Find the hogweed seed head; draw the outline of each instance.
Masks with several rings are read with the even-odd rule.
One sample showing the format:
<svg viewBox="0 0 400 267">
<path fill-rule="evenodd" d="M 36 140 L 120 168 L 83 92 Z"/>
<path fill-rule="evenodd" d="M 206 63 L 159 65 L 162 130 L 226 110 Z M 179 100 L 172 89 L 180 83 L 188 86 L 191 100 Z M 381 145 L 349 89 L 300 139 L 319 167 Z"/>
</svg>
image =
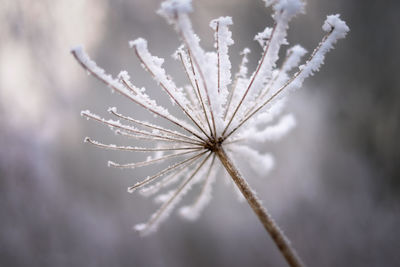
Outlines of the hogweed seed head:
<svg viewBox="0 0 400 267">
<path fill-rule="evenodd" d="M 116 79 L 107 74 L 88 57 L 81 46 L 71 49 L 73 55 L 86 71 L 104 83 L 113 90 L 126 97 L 149 112 L 178 127 L 180 131 L 173 130 L 148 122 L 135 119 L 119 113 L 115 107 L 107 109 L 117 120 L 101 118 L 87 110 L 80 112 L 82 116 L 108 126 L 117 134 L 131 139 L 150 141 L 147 147 L 120 146 L 111 144 L 104 144 L 87 137 L 85 141 L 95 146 L 106 149 L 150 153 L 156 153 L 142 162 L 123 164 L 108 161 L 109 166 L 119 168 L 137 168 L 163 162 L 170 159 L 176 159 L 175 163 L 129 187 L 127 191 L 131 193 L 138 189 L 140 193 L 146 196 L 153 196 L 157 194 L 156 200 L 162 205 L 151 217 L 147 223 L 136 225 L 135 229 L 143 233 L 148 233 L 156 230 L 158 226 L 170 213 L 183 196 L 196 184 L 201 184 L 200 194 L 193 204 L 180 208 L 179 214 L 190 220 L 195 220 L 210 200 L 212 186 L 221 165 L 216 158 L 216 151 L 223 148 L 235 158 L 239 157 L 247 162 L 263 176 L 274 166 L 274 160 L 270 154 L 262 154 L 247 145 L 251 142 L 262 142 L 278 140 L 291 130 L 296 124 L 293 114 L 283 115 L 275 124 L 271 124 L 283 111 L 287 94 L 300 87 L 305 79 L 316 72 L 324 62 L 325 54 L 332 49 L 337 40 L 345 37 L 349 29 L 339 15 L 329 15 L 321 28 L 327 33 L 303 65 L 298 65 L 306 52 L 299 44 L 289 48 L 281 66 L 276 66 L 281 45 L 287 44 L 286 36 L 289 23 L 293 17 L 305 10 L 302 0 L 264 0 L 267 7 L 272 5 L 274 25 L 257 34 L 255 38 L 263 48 L 263 52 L 256 68 L 252 74 L 248 76 L 247 57 L 250 50 L 246 48 L 241 54 L 242 58 L 238 73 L 231 75 L 231 64 L 228 54 L 229 47 L 234 43 L 229 28 L 232 24 L 231 17 L 222 17 L 211 21 L 210 26 L 214 32 L 215 52 L 204 52 L 199 43 L 200 39 L 194 32 L 188 15 L 192 10 L 191 0 L 168 0 L 162 3 L 158 13 L 174 26 L 182 43 L 173 56 L 182 66 L 189 85 L 178 87 L 162 66 L 164 59 L 152 55 L 147 48 L 147 41 L 139 38 L 129 43 L 142 66 L 154 79 L 171 100 L 185 115 L 187 119 L 179 119 L 147 95 L 145 89 L 136 87 L 131 81 L 127 71 L 122 71 Z M 157 192 L 177 182 L 181 183 L 174 189 L 161 195 Z M 297 68 L 296 72 L 291 75 L 291 71 Z"/>
</svg>

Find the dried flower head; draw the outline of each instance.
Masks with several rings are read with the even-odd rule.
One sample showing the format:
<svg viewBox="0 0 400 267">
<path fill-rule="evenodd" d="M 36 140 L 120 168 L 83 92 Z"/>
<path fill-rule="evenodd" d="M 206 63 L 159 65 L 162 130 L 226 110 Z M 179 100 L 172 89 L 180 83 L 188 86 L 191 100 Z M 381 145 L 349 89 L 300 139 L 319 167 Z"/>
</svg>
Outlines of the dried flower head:
<svg viewBox="0 0 400 267">
<path fill-rule="evenodd" d="M 108 75 L 87 56 L 81 47 L 72 48 L 72 53 L 81 65 L 90 73 L 115 91 L 128 98 L 148 111 L 178 127 L 180 131 L 165 128 L 152 123 L 135 119 L 121 114 L 114 107 L 107 110 L 119 120 L 104 119 L 88 111 L 82 111 L 82 115 L 108 126 L 118 134 L 130 138 L 150 141 L 148 147 L 117 146 L 104 144 L 86 137 L 85 141 L 101 148 L 139 152 L 156 153 L 146 161 L 126 164 L 109 162 L 109 166 L 120 168 L 136 168 L 159 163 L 171 159 L 177 159 L 176 163 L 128 188 L 128 192 L 134 192 L 137 188 L 144 196 L 153 196 L 166 186 L 180 182 L 176 188 L 166 193 L 157 195 L 155 199 L 162 204 L 147 223 L 135 225 L 135 229 L 144 233 L 153 231 L 194 184 L 201 183 L 200 194 L 193 204 L 180 208 L 180 214 L 187 219 L 195 219 L 210 199 L 211 188 L 220 167 L 221 151 L 227 151 L 228 155 L 245 160 L 257 171 L 264 175 L 273 167 L 273 159 L 270 154 L 261 154 L 256 150 L 248 146 L 249 142 L 263 142 L 277 140 L 295 126 L 294 117 L 289 114 L 275 120 L 282 112 L 287 94 L 300 87 L 305 79 L 317 71 L 323 63 L 326 54 L 340 38 L 344 38 L 349 29 L 337 14 L 328 16 L 322 28 L 326 33 L 322 40 L 303 65 L 299 65 L 301 59 L 307 52 L 299 44 L 289 48 L 281 66 L 276 66 L 280 47 L 287 44 L 286 36 L 289 22 L 296 15 L 303 12 L 304 4 L 299 0 L 264 0 L 267 7 L 272 5 L 274 25 L 257 34 L 255 38 L 264 50 L 254 72 L 250 76 L 246 65 L 249 49 L 244 49 L 238 72 L 232 77 L 228 49 L 234 43 L 229 28 L 232 23 L 231 17 L 221 17 L 210 22 L 210 26 L 214 32 L 215 44 L 215 52 L 205 52 L 200 46 L 198 37 L 193 31 L 188 14 L 192 11 L 191 0 L 169 0 L 162 3 L 159 12 L 169 23 L 173 25 L 183 43 L 172 56 L 182 64 L 189 85 L 178 87 L 162 67 L 164 59 L 151 55 L 147 47 L 147 42 L 141 38 L 131 41 L 130 45 L 145 70 L 150 74 L 172 101 L 185 115 L 187 119 L 180 119 L 158 104 L 147 95 L 144 88 L 139 88 L 132 84 L 127 71 L 122 71 L 116 79 Z"/>
</svg>

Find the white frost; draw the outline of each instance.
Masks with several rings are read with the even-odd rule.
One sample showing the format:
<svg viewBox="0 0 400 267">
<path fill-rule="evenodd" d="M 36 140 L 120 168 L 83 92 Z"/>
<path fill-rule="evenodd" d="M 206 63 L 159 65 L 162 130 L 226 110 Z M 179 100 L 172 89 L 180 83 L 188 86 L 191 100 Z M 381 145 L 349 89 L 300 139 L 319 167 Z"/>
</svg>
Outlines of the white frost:
<svg viewBox="0 0 400 267">
<path fill-rule="evenodd" d="M 258 142 L 273 141 L 277 141 L 279 140 L 292 130 L 296 125 L 296 121 L 293 115 L 289 114 L 284 116 L 279 120 L 279 122 L 274 125 L 268 126 L 262 130 L 253 129 L 248 131 L 246 136 L 254 141 Z"/>
<path fill-rule="evenodd" d="M 253 169 L 255 171 L 262 177 L 269 173 L 271 169 L 272 169 L 274 165 L 274 161 L 273 157 L 269 154 L 268 153 L 264 154 L 261 154 L 257 151 L 247 146 L 239 145 L 235 145 L 230 147 L 233 152 L 235 152 L 231 154 L 236 158 L 247 161 Z"/>
<path fill-rule="evenodd" d="M 108 112 L 117 118 L 135 126 L 123 124 L 118 120 L 105 119 L 87 110 L 80 112 L 83 117 L 96 121 L 110 128 L 119 135 L 145 141 L 150 141 L 150 145 L 141 147 L 104 144 L 86 137 L 84 141 L 100 148 L 126 151 L 151 153 L 145 161 L 123 164 L 109 161 L 107 166 L 121 168 L 136 168 L 164 162 L 171 159 L 180 160 L 132 185 L 127 190 L 131 193 L 137 190 L 144 196 L 154 196 L 157 203 L 161 203 L 161 207 L 152 215 L 147 223 L 135 225 L 135 229 L 145 234 L 155 231 L 195 183 L 201 183 L 200 193 L 193 203 L 183 207 L 179 211 L 180 215 L 189 220 L 195 220 L 211 199 L 212 186 L 221 167 L 218 160 L 214 164 L 216 144 L 222 145 L 235 160 L 246 161 L 260 176 L 264 176 L 274 167 L 274 158 L 269 154 L 260 152 L 249 146 L 254 142 L 276 141 L 288 134 L 297 124 L 292 114 L 281 116 L 285 106 L 287 94 L 300 87 L 305 79 L 317 72 L 324 62 L 326 53 L 332 49 L 337 40 L 345 37 L 349 29 L 345 22 L 340 19 L 340 15 L 328 15 L 322 27 L 326 34 L 304 64 L 299 66 L 302 57 L 307 53 L 299 44 L 287 49 L 286 56 L 281 65 L 277 66 L 281 47 L 288 44 L 286 37 L 289 23 L 296 15 L 304 11 L 304 2 L 300 0 L 264 0 L 266 7 L 272 6 L 274 24 L 256 35 L 255 39 L 263 49 L 261 57 L 256 68 L 249 77 L 247 65 L 249 49 L 244 49 L 242 53 L 243 57 L 236 74 L 232 75 L 229 48 L 234 42 L 229 27 L 232 23 L 232 17 L 221 17 L 210 22 L 210 26 L 214 32 L 214 51 L 205 51 L 200 45 L 200 40 L 193 30 L 189 15 L 192 11 L 192 0 L 167 0 L 162 3 L 158 13 L 167 19 L 168 23 L 173 24 L 182 42 L 173 57 L 182 63 L 187 81 L 185 86 L 177 86 L 163 67 L 164 59 L 153 55 L 148 50 L 147 41 L 141 38 L 129 42 L 143 67 L 168 96 L 173 105 L 177 105 L 186 116 L 185 120 L 175 116 L 147 95 L 145 88 L 134 86 L 127 71 L 121 71 L 116 79 L 108 74 L 87 56 L 82 46 L 73 47 L 71 52 L 86 71 L 108 86 L 111 90 L 119 93 L 158 117 L 162 118 L 171 123 L 175 128 L 168 128 L 120 114 L 115 107 L 108 108 Z M 180 185 L 165 192 L 166 187 L 173 185 L 179 181 Z"/>
</svg>

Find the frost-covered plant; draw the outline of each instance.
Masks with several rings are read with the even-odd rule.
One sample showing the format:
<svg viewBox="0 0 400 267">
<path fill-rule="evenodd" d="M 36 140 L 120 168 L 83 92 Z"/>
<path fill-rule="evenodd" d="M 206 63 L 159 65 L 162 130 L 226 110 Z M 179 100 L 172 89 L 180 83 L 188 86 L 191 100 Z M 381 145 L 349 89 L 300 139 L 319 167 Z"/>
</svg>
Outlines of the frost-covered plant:
<svg viewBox="0 0 400 267">
<path fill-rule="evenodd" d="M 117 79 L 107 74 L 87 56 L 81 47 L 72 48 L 72 54 L 87 71 L 115 91 L 126 97 L 146 110 L 178 127 L 180 131 L 170 129 L 148 122 L 135 119 L 121 114 L 114 107 L 107 110 L 119 120 L 104 119 L 88 111 L 82 111 L 82 116 L 99 122 L 109 127 L 120 135 L 134 139 L 150 141 L 149 147 L 140 147 L 109 145 L 86 138 L 85 141 L 102 148 L 118 150 L 155 153 L 155 155 L 142 162 L 124 164 L 109 162 L 109 166 L 120 168 L 136 168 L 159 163 L 172 159 L 181 159 L 174 164 L 148 177 L 127 189 L 131 193 L 138 189 L 145 196 L 156 196 L 155 200 L 162 204 L 146 223 L 136 225 L 135 229 L 143 233 L 149 233 L 156 229 L 193 185 L 201 184 L 200 194 L 194 203 L 179 209 L 181 216 L 191 220 L 195 220 L 210 200 L 211 188 L 217 177 L 218 170 L 224 167 L 275 242 L 290 265 L 301 266 L 300 261 L 286 239 L 270 217 L 233 162 L 230 157 L 246 160 L 260 175 L 264 175 L 273 167 L 273 159 L 270 154 L 262 154 L 248 145 L 253 142 L 261 143 L 279 139 L 295 126 L 294 117 L 290 114 L 281 117 L 276 124 L 271 124 L 282 112 L 287 94 L 301 87 L 304 80 L 318 70 L 323 63 L 326 53 L 331 50 L 338 39 L 344 38 L 349 29 L 338 15 L 329 15 L 321 28 L 327 33 L 303 65 L 298 64 L 307 51 L 298 44 L 287 50 L 286 57 L 280 67 L 276 67 L 280 46 L 288 44 L 286 38 L 289 21 L 296 15 L 303 12 L 304 6 L 302 0 L 264 0 L 267 7 L 272 5 L 274 25 L 257 34 L 255 38 L 263 49 L 262 55 L 254 72 L 249 76 L 247 66 L 249 49 L 244 49 L 238 72 L 232 77 L 228 49 L 234 43 L 229 28 L 232 23 L 231 17 L 221 17 L 211 21 L 210 26 L 214 32 L 216 52 L 205 52 L 200 45 L 200 39 L 193 31 L 188 14 L 192 11 L 191 0 L 167 0 L 161 4 L 159 12 L 174 27 L 183 43 L 172 56 L 182 65 L 189 84 L 179 88 L 162 67 L 164 59 L 151 55 L 144 39 L 138 38 L 130 43 L 143 68 L 151 75 L 170 99 L 185 115 L 187 119 L 181 119 L 175 116 L 148 96 L 144 88 L 139 88 L 132 84 L 126 71 L 121 72 Z M 164 187 L 180 182 L 175 189 L 162 194 L 158 194 Z M 120 119 L 130 124 L 122 124 Z"/>
</svg>

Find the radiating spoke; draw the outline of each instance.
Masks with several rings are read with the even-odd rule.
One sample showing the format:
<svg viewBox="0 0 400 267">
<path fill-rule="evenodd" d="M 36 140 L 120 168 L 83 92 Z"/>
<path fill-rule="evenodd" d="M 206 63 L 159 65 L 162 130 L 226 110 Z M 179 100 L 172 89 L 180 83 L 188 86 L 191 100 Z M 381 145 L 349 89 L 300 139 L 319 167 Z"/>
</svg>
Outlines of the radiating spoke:
<svg viewBox="0 0 400 267">
<path fill-rule="evenodd" d="M 190 82 L 193 89 L 195 95 L 201 106 L 205 120 L 208 126 L 211 135 L 212 135 L 212 131 L 210 123 L 204 103 L 203 98 L 200 91 L 198 83 L 198 79 L 197 79 L 193 64 L 191 59 L 189 59 L 190 63 L 186 61 L 188 56 L 189 57 L 187 54 L 183 54 L 183 50 L 177 52 L 187 77 Z M 193 76 L 193 80 L 191 77 L 189 73 L 191 72 Z"/>
<path fill-rule="evenodd" d="M 131 193 L 136 190 L 136 189 L 145 185 L 162 176 L 176 169 L 186 167 L 185 163 L 191 162 L 197 159 L 206 153 L 206 150 L 202 152 L 197 154 L 196 155 L 177 163 L 173 165 L 168 167 L 154 175 L 148 177 L 142 181 L 135 184 L 136 185 L 131 186 L 128 188 L 128 192 Z"/>
<path fill-rule="evenodd" d="M 165 187 L 175 182 L 181 178 L 183 176 L 190 170 L 190 166 L 194 164 L 197 160 L 199 160 L 201 155 L 203 155 L 203 153 L 199 153 L 199 154 L 179 164 L 172 173 L 165 177 L 160 181 L 154 184 L 150 185 L 146 187 L 141 187 L 140 193 L 145 196 L 149 196 L 154 194 L 158 192 L 161 188 Z"/>
<path fill-rule="evenodd" d="M 208 88 L 207 86 L 206 79 L 196 56 L 193 53 L 193 49 L 188 41 L 187 37 L 183 29 L 179 27 L 179 23 L 177 22 L 178 29 L 178 33 L 183 41 L 188 51 L 188 54 L 190 59 L 193 66 L 193 72 L 195 68 L 196 68 L 200 76 L 204 90 L 205 91 L 208 104 L 210 112 L 213 129 L 212 137 L 216 137 L 216 128 L 214 114 L 212 106 Z M 176 13 L 175 15 L 176 21 L 179 21 L 180 14 Z"/>
<path fill-rule="evenodd" d="M 225 139 L 232 135 L 235 132 L 246 122 L 252 117 L 259 111 L 274 100 L 278 96 L 299 77 L 300 77 L 306 69 L 309 73 L 306 74 L 310 75 L 314 67 L 311 65 L 315 64 L 313 60 L 314 60 L 315 56 L 325 44 L 331 35 L 335 28 L 333 26 L 330 31 L 326 34 L 324 36 L 322 40 L 314 50 L 306 62 L 305 66 L 304 66 L 297 72 L 282 86 L 264 102 L 242 120 L 239 123 L 235 128 L 226 135 L 225 134 Z M 317 59 L 321 65 L 323 61 Z M 301 83 L 298 83 L 297 86 L 301 86 Z M 325 53 L 328 51 L 326 47 Z"/>
<path fill-rule="evenodd" d="M 134 119 L 130 117 L 126 116 L 123 115 L 117 112 L 116 108 L 110 108 L 108 111 L 112 114 L 120 118 L 137 124 L 145 127 L 153 129 L 172 135 L 189 140 L 196 143 L 201 144 L 197 139 L 190 138 L 190 137 L 185 135 L 178 132 L 163 128 L 159 126 L 146 122 Z"/>
<path fill-rule="evenodd" d="M 228 123 L 222 133 L 222 137 L 225 134 L 233 120 L 233 119 L 238 111 L 243 102 L 252 86 L 263 64 L 269 49 L 270 45 L 271 41 L 267 42 L 266 48 L 264 50 L 262 57 L 252 78 L 244 94 L 240 100 L 231 117 Z M 272 28 L 271 39 L 272 39 L 276 29 L 277 23 L 275 23 L 273 29 Z"/>
<path fill-rule="evenodd" d="M 167 147 L 151 148 L 138 147 L 124 146 L 119 146 L 111 144 L 104 144 L 94 140 L 93 140 L 87 136 L 84 141 L 101 148 L 112 150 L 118 150 L 136 152 L 146 152 L 167 151 L 188 150 L 197 150 L 200 148 L 196 146 L 188 147 L 181 147 L 171 146 Z"/>
<path fill-rule="evenodd" d="M 196 126 L 205 134 L 207 138 L 210 138 L 203 128 L 198 123 L 187 109 L 185 105 L 181 103 L 178 97 L 184 98 L 184 95 L 179 93 L 174 84 L 170 86 L 174 86 L 174 88 L 170 88 L 167 84 L 168 79 L 162 71 L 163 70 L 157 70 L 157 75 L 155 71 L 152 67 L 158 67 L 156 64 L 148 62 L 147 58 L 151 56 L 150 54 L 146 57 L 141 53 L 148 53 L 147 48 L 139 50 L 137 45 L 134 45 L 135 54 L 144 67 L 151 75 L 155 79 L 156 79 L 160 86 L 178 106 Z M 195 135 L 199 138 L 204 141 L 206 140 L 200 136 Z M 169 80 L 169 84 L 172 84 L 172 81 Z"/>
<path fill-rule="evenodd" d="M 185 188 L 193 179 L 199 171 L 207 161 L 211 155 L 213 153 L 209 153 L 206 157 L 198 166 L 186 180 L 182 183 L 181 184 L 167 201 L 157 210 L 155 214 L 152 215 L 150 219 L 147 223 L 142 225 L 136 226 L 136 229 L 140 231 L 145 231 L 149 229 L 154 226 L 154 225 L 162 216 L 168 209 L 169 208 L 173 208 L 172 202 L 180 195 Z"/>
<path fill-rule="evenodd" d="M 104 83 L 108 86 L 147 110 L 154 114 L 163 118 L 167 120 L 195 136 L 198 136 L 201 141 L 202 139 L 193 130 L 182 121 L 179 120 L 170 114 L 163 108 L 157 105 L 152 100 L 152 105 L 148 103 L 143 95 L 140 99 L 139 97 L 138 90 L 132 90 L 132 87 L 130 85 L 130 89 L 124 90 L 124 85 L 120 83 L 115 80 L 110 76 L 105 74 L 103 69 L 101 69 L 96 65 L 94 61 L 91 61 L 89 57 L 84 53 L 81 47 L 72 50 L 71 52 L 75 58 L 84 69 L 89 73 Z"/>
<path fill-rule="evenodd" d="M 195 220 L 199 216 L 201 212 L 208 203 L 210 201 L 211 197 L 212 184 L 215 180 L 216 169 L 215 164 L 216 154 L 213 154 L 213 157 L 209 166 L 199 194 L 195 200 L 190 206 L 186 206 L 182 207 L 179 211 L 182 216 L 190 220 Z"/>
<path fill-rule="evenodd" d="M 112 161 L 109 161 L 108 164 L 110 167 L 123 168 L 135 168 L 142 167 L 150 165 L 157 163 L 173 158 L 177 157 L 196 152 L 197 152 L 201 149 L 193 149 L 193 150 L 182 152 L 171 154 L 157 158 L 144 161 L 140 162 L 130 163 L 126 164 L 122 164 L 116 163 Z"/>
<path fill-rule="evenodd" d="M 174 141 L 178 143 L 182 142 L 183 143 L 187 143 L 196 145 L 200 145 L 198 144 L 188 140 L 168 135 L 164 134 L 156 134 L 142 130 L 136 129 L 129 126 L 123 125 L 120 123 L 116 121 L 108 120 L 103 119 L 98 116 L 93 114 L 88 111 L 84 111 L 80 113 L 83 115 L 82 116 L 89 118 L 113 128 L 117 128 L 140 135 L 145 136 L 153 137 L 155 138 L 167 140 Z"/>
</svg>

